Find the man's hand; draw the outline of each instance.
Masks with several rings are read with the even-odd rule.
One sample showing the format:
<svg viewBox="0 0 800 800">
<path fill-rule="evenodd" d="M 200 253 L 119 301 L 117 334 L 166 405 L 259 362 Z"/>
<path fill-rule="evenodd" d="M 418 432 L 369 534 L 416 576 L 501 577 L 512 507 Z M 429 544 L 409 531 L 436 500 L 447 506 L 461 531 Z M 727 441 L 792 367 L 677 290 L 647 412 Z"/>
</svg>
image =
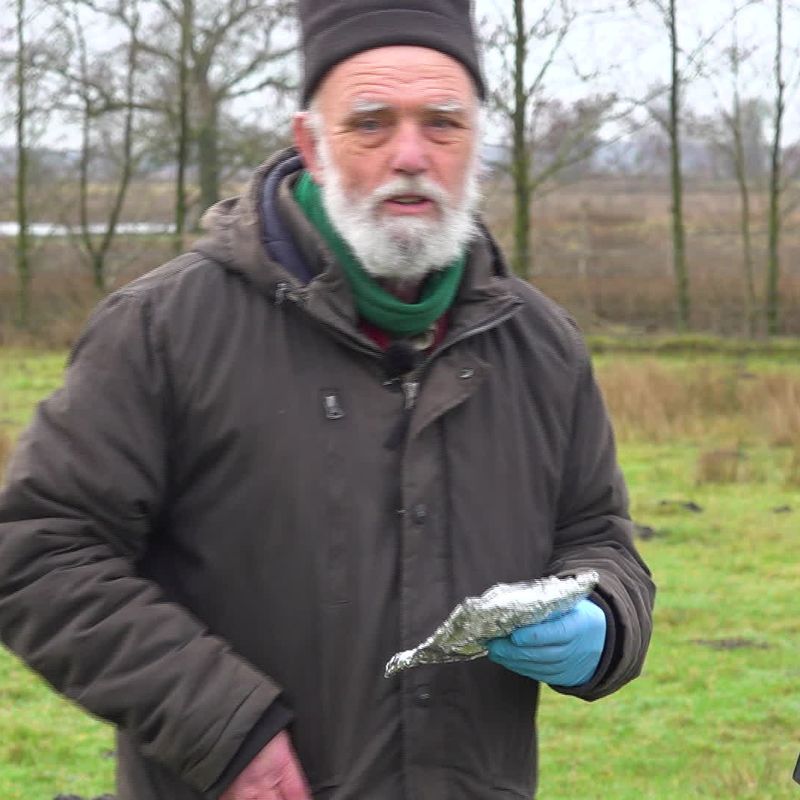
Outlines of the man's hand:
<svg viewBox="0 0 800 800">
<path fill-rule="evenodd" d="M 590 680 L 598 666 L 604 647 L 606 632 L 606 618 L 602 609 L 589 600 L 583 599 L 571 610 L 562 615 L 551 617 L 540 623 L 519 628 L 508 637 L 491 640 L 487 645 L 490 660 L 524 676 L 556 686 L 571 687 L 578 686 Z"/>
<path fill-rule="evenodd" d="M 289 734 L 281 730 L 261 751 L 221 796 L 219 800 L 312 800 L 307 782 L 290 741 Z"/>
</svg>

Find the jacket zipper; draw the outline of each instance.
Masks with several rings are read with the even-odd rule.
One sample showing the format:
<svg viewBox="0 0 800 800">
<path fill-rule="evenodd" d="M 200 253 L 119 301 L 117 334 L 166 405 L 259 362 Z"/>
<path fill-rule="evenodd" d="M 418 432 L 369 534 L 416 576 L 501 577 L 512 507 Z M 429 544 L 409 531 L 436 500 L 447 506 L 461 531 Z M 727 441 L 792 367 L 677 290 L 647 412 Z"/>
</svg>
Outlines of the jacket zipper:
<svg viewBox="0 0 800 800">
<path fill-rule="evenodd" d="M 384 443 L 385 447 L 390 450 L 395 450 L 405 441 L 419 393 L 420 383 L 415 378 L 418 368 L 408 373 L 401 380 L 401 387 L 404 397 L 404 401 L 400 417 Z"/>
<path fill-rule="evenodd" d="M 420 383 L 416 378 L 415 374 L 417 371 L 416 369 L 404 376 L 401 385 L 405 400 L 404 405 L 404 411 L 411 412 L 415 408 L 420 388 Z"/>
<path fill-rule="evenodd" d="M 466 339 L 490 329 L 500 324 L 515 314 L 517 310 L 516 306 L 478 325 L 463 332 L 434 354 L 430 354 L 421 364 L 404 376 L 400 382 L 404 397 L 404 406 L 398 423 L 389 436 L 384 445 L 389 449 L 396 449 L 405 441 L 410 427 L 411 418 L 419 396 L 422 375 L 436 357 L 454 345 Z"/>
<path fill-rule="evenodd" d="M 480 324 L 466 330 L 448 342 L 447 342 L 434 353 L 430 354 L 418 369 L 421 371 L 427 369 L 432 360 L 462 341 L 490 330 L 515 315 L 522 302 L 520 301 L 507 310 L 487 320 Z"/>
</svg>

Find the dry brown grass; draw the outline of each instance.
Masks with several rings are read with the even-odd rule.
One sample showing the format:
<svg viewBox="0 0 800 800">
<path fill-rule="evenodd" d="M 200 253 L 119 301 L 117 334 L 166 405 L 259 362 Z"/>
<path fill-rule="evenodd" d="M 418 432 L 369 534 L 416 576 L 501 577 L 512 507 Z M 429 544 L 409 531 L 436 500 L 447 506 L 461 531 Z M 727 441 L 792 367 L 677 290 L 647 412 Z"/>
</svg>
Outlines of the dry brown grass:
<svg viewBox="0 0 800 800">
<path fill-rule="evenodd" d="M 770 444 L 777 446 L 790 446 L 800 449 L 800 380 L 795 376 L 780 373 L 764 375 L 757 385 L 750 386 L 744 394 L 746 407 L 757 415 Z"/>
<path fill-rule="evenodd" d="M 9 434 L 0 428 L 0 484 L 2 484 L 6 466 L 11 454 L 13 446 L 12 440 Z"/>
<path fill-rule="evenodd" d="M 619 436 L 623 439 L 661 442 L 677 438 L 694 438 L 703 435 L 710 427 L 739 414 L 740 404 L 731 373 L 699 367 L 683 367 L 650 359 L 625 359 L 604 363 L 598 369 L 598 375 Z"/>
<path fill-rule="evenodd" d="M 758 483 L 768 479 L 770 474 L 782 475 L 787 487 L 800 488 L 800 370 L 791 368 L 780 371 L 751 371 L 732 363 L 668 361 L 651 358 L 617 358 L 601 362 L 597 371 L 620 441 L 639 443 L 683 442 L 701 446 L 695 464 L 695 480 L 698 485 L 715 484 Z M 752 459 L 753 451 L 774 448 L 774 455 Z"/>
<path fill-rule="evenodd" d="M 74 244 L 63 238 L 37 241 L 33 254 L 33 276 L 31 288 L 31 321 L 27 330 L 20 330 L 16 324 L 18 287 L 16 276 L 12 270 L 14 239 L 0 239 L 0 346 L 42 346 L 50 348 L 68 348 L 74 341 L 99 297 L 86 264 L 81 258 Z M 169 260 L 173 255 L 172 244 L 167 238 L 126 236 L 117 238 L 108 258 L 108 288 L 114 289 Z"/>
<path fill-rule="evenodd" d="M 756 441 L 772 446 L 800 448 L 800 371 L 781 372 L 749 371 L 739 365 L 727 363 L 664 362 L 651 358 L 632 358 L 601 362 L 597 374 L 621 440 L 661 442 L 678 439 L 729 441 Z M 710 457 L 707 470 L 723 469 L 718 457 Z"/>
<path fill-rule="evenodd" d="M 533 283 L 568 309 L 588 331 L 602 331 L 617 323 L 642 331 L 673 331 L 676 317 L 670 241 L 670 199 L 665 181 L 646 179 L 595 179 L 560 187 L 536 200 L 532 211 Z M 690 274 L 693 329 L 727 335 L 748 335 L 738 218 L 738 195 L 730 184 L 705 185 L 688 182 L 686 194 L 687 251 Z M 35 324 L 32 336 L 43 343 L 60 344 L 72 339 L 95 299 L 76 248 L 65 239 L 38 240 L 33 255 Z M 110 255 L 111 287 L 119 285 L 166 261 L 173 254 L 169 240 L 152 237 L 119 237 Z M 785 334 L 800 336 L 800 209 L 785 222 L 782 239 L 782 323 Z M 123 213 L 124 221 L 169 222 L 172 215 L 172 199 L 168 183 L 135 183 Z M 507 180 L 495 179 L 485 187 L 487 221 L 508 255 L 512 253 L 513 195 Z M 0 345 L 19 335 L 7 322 L 15 307 L 14 239 L 0 239 Z M 73 186 L 53 185 L 31 197 L 36 220 L 74 220 L 77 207 Z M 763 289 L 767 242 L 764 226 L 765 195 L 756 192 L 752 197 L 757 290 Z M 107 187 L 97 186 L 92 191 L 91 216 L 99 221 L 108 202 Z M 0 217 L 13 219 L 13 209 L 0 198 Z M 226 194 L 239 187 L 226 187 Z"/>
<path fill-rule="evenodd" d="M 0 275 L 0 346 L 39 347 L 50 349 L 60 349 L 69 348 L 75 340 L 98 297 L 87 276 L 64 274 L 56 274 L 45 276 L 40 274 L 34 277 L 31 289 L 31 317 L 27 328 L 18 327 L 16 310 L 17 290 L 12 277 Z"/>
<path fill-rule="evenodd" d="M 747 455 L 740 449 L 716 449 L 705 451 L 700 453 L 697 460 L 695 480 L 698 485 L 709 484 L 725 484 L 736 483 L 744 477 Z"/>
<path fill-rule="evenodd" d="M 796 444 L 793 449 L 792 456 L 786 471 L 785 480 L 787 487 L 800 489 L 800 444 Z"/>
<path fill-rule="evenodd" d="M 625 323 L 643 330 L 668 330 L 674 328 L 676 314 L 670 231 L 670 198 L 659 180 L 595 180 L 570 185 L 536 200 L 532 214 L 534 284 L 569 309 L 587 329 L 598 329 L 609 323 Z M 687 253 L 693 306 L 691 321 L 693 329 L 729 335 L 748 335 L 739 226 L 738 196 L 734 187 L 727 184 L 705 185 L 688 182 L 686 196 Z M 785 223 L 782 239 L 782 324 L 787 335 L 800 335 L 800 209 Z M 487 214 L 491 227 L 508 253 L 512 244 L 512 194 L 509 185 L 500 180 L 487 191 Z M 753 193 L 753 236 L 757 294 L 763 292 L 767 245 L 765 221 L 766 196 Z"/>
</svg>

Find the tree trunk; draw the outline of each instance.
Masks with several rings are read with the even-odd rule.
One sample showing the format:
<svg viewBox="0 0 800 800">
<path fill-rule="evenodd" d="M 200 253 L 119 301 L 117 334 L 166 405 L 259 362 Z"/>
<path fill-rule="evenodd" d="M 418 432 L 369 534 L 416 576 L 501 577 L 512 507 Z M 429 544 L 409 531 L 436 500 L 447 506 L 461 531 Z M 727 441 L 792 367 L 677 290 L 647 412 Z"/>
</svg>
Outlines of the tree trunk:
<svg viewBox="0 0 800 800">
<path fill-rule="evenodd" d="M 595 316 L 594 300 L 589 272 L 589 265 L 593 260 L 593 254 L 591 224 L 591 205 L 589 200 L 584 200 L 581 204 L 581 238 L 578 262 L 578 277 L 580 282 L 587 319 L 594 320 Z"/>
<path fill-rule="evenodd" d="M 733 67 L 735 79 L 734 92 L 733 131 L 734 147 L 734 166 L 740 198 L 740 227 L 743 249 L 743 261 L 745 292 L 745 304 L 748 334 L 752 338 L 756 336 L 758 314 L 755 288 L 750 216 L 750 199 L 746 168 L 746 160 L 742 136 L 742 120 L 739 84 L 739 59 L 737 45 L 734 45 L 733 58 Z"/>
<path fill-rule="evenodd" d="M 680 333 L 686 331 L 689 326 L 691 313 L 689 280 L 685 248 L 685 230 L 683 212 L 683 183 L 681 165 L 680 108 L 681 80 L 678 65 L 679 52 L 677 35 L 676 0 L 669 0 L 669 23 L 671 54 L 671 81 L 669 130 L 671 161 L 673 267 L 675 275 L 677 295 L 677 327 Z"/>
<path fill-rule="evenodd" d="M 199 176 L 201 200 L 201 208 L 204 210 L 215 204 L 219 199 L 218 129 L 218 110 L 213 91 L 209 84 L 206 76 L 201 76 L 197 83 L 201 119 L 198 128 L 197 137 Z"/>
<path fill-rule="evenodd" d="M 745 307 L 748 324 L 748 333 L 751 338 L 756 337 L 758 324 L 758 314 L 757 301 L 755 289 L 754 268 L 752 249 L 750 200 L 747 179 L 744 169 L 744 161 L 739 159 L 744 159 L 744 152 L 737 154 L 736 175 L 740 197 L 740 226 L 743 248 L 743 261 L 745 288 Z M 741 148 L 741 135 L 736 147 Z"/>
<path fill-rule="evenodd" d="M 105 254 L 98 250 L 92 252 L 90 256 L 93 284 L 97 293 L 101 296 L 106 293 L 105 260 Z"/>
<path fill-rule="evenodd" d="M 179 66 L 179 123 L 177 149 L 177 162 L 174 247 L 176 255 L 184 250 L 184 235 L 186 220 L 186 169 L 188 160 L 189 130 L 188 108 L 189 68 L 188 61 L 193 22 L 193 0 L 184 0 L 182 8 L 180 61 Z"/>
<path fill-rule="evenodd" d="M 776 39 L 775 72 L 776 84 L 775 127 L 772 147 L 769 195 L 770 199 L 768 229 L 769 244 L 768 249 L 767 281 L 766 292 L 766 324 L 768 336 L 777 335 L 780 331 L 779 286 L 780 274 L 780 261 L 779 254 L 781 223 L 780 214 L 781 188 L 781 151 L 782 129 L 785 106 L 785 85 L 783 73 L 783 0 L 777 0 L 776 25 Z"/>
<path fill-rule="evenodd" d="M 96 261 L 97 256 L 90 228 L 89 199 L 89 181 L 90 163 L 92 159 L 91 129 L 92 107 L 91 99 L 87 85 L 89 71 L 88 54 L 85 37 L 77 14 L 74 18 L 76 39 L 78 46 L 80 69 L 81 127 L 81 144 L 79 164 L 79 218 L 81 243 L 93 277 L 94 286 L 98 283 L 98 267 Z"/>
<path fill-rule="evenodd" d="M 514 248 L 513 264 L 515 272 L 523 278 L 528 278 L 532 273 L 532 265 L 530 241 L 531 235 L 531 202 L 530 157 L 527 138 L 527 126 L 528 98 L 525 82 L 525 66 L 527 58 L 527 32 L 525 27 L 524 0 L 514 0 L 515 36 L 514 92 L 512 170 L 515 204 Z"/>
<path fill-rule="evenodd" d="M 20 327 L 27 327 L 30 319 L 30 292 L 31 274 L 29 254 L 30 249 L 28 223 L 27 191 L 28 171 L 28 157 L 26 124 L 27 120 L 27 102 L 25 81 L 26 59 L 24 20 L 25 8 L 24 0 L 17 0 L 16 17 L 17 50 L 16 69 L 17 97 L 16 134 L 17 169 L 16 174 L 16 211 L 18 224 L 16 254 L 16 266 L 18 277 L 18 294 L 17 319 Z"/>
<path fill-rule="evenodd" d="M 133 173 L 134 106 L 138 51 L 138 40 L 137 31 L 139 23 L 138 9 L 134 3 L 131 10 L 132 18 L 126 21 L 129 27 L 130 37 L 125 83 L 125 113 L 123 125 L 122 168 L 112 205 L 100 242 L 95 242 L 89 210 L 89 181 L 92 156 L 92 121 L 97 113 L 92 104 L 88 78 L 89 66 L 86 42 L 80 20 L 76 17 L 76 35 L 80 56 L 82 108 L 81 135 L 81 152 L 79 164 L 79 214 L 82 243 L 92 276 L 93 284 L 99 295 L 104 294 L 107 288 L 107 258 L 116 233 L 118 223 Z"/>
<path fill-rule="evenodd" d="M 102 274 L 102 268 L 98 266 L 97 261 L 98 256 L 92 236 L 89 209 L 89 174 L 92 155 L 91 148 L 91 129 L 90 122 L 92 110 L 90 100 L 86 93 L 86 87 L 81 87 L 82 95 L 81 145 L 79 165 L 79 211 L 80 237 L 85 256 L 92 274 L 93 282 L 96 288 L 100 279 L 97 274 Z M 85 78 L 86 73 L 85 52 L 82 51 L 82 73 Z"/>
<path fill-rule="evenodd" d="M 98 271 L 95 284 L 99 292 L 104 293 L 107 287 L 107 257 L 113 241 L 133 174 L 134 108 L 138 52 L 137 31 L 139 22 L 138 11 L 134 3 L 133 12 L 133 19 L 130 23 L 130 36 L 126 80 L 126 107 L 123 126 L 122 163 L 121 172 L 113 205 L 107 223 L 99 251 L 96 255 Z"/>
</svg>

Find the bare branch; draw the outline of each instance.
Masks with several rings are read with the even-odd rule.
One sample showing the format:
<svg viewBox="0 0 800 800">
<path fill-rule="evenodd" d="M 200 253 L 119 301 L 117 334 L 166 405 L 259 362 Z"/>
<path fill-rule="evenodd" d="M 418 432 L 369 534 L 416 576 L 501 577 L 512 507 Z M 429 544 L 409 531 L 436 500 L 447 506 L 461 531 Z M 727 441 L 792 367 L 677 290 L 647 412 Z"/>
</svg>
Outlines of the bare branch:
<svg viewBox="0 0 800 800">
<path fill-rule="evenodd" d="M 553 63 L 555 58 L 563 43 L 568 33 L 568 24 L 560 28 L 556 35 L 556 39 L 551 47 L 549 52 L 532 82 L 529 85 L 526 91 L 526 99 L 530 100 L 532 98 L 541 91 L 546 76 Z"/>
<path fill-rule="evenodd" d="M 242 66 L 229 78 L 219 84 L 215 91 L 215 95 L 220 99 L 244 96 L 272 85 L 277 87 L 286 88 L 287 81 L 268 76 L 259 83 L 249 88 L 234 92 L 233 90 L 235 86 L 248 78 L 261 67 L 276 61 L 282 60 L 296 51 L 298 46 L 293 45 L 277 50 L 271 50 L 267 47 L 253 54 L 250 60 Z"/>
</svg>

